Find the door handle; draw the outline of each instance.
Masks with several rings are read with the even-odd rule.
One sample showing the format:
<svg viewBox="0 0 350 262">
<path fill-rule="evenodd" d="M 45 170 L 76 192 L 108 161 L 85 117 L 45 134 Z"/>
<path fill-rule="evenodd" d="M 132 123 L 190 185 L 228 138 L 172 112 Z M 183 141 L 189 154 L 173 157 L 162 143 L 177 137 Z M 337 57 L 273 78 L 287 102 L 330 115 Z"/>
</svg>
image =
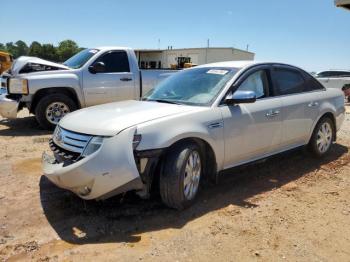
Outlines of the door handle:
<svg viewBox="0 0 350 262">
<path fill-rule="evenodd" d="M 120 81 L 131 81 L 132 79 L 133 78 L 123 77 L 125 78 L 120 78 Z"/>
<path fill-rule="evenodd" d="M 312 102 L 308 104 L 308 107 L 313 108 L 311 107 L 316 107 L 320 104 L 317 102 Z"/>
<path fill-rule="evenodd" d="M 266 115 L 267 118 L 272 118 L 280 114 L 280 111 L 278 110 L 271 110 L 267 112 Z"/>
</svg>

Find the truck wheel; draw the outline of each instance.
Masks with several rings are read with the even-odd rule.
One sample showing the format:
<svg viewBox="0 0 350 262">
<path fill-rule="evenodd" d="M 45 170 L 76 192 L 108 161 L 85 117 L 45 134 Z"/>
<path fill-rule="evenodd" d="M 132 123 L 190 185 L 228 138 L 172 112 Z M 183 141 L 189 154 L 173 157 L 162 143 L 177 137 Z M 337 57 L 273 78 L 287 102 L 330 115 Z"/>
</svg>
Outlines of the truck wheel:
<svg viewBox="0 0 350 262">
<path fill-rule="evenodd" d="M 180 210 L 185 208 L 191 205 L 197 195 L 199 189 L 201 176 L 203 172 L 202 158 L 202 153 L 198 145 L 194 143 L 184 143 L 176 146 L 169 152 L 165 159 L 164 166 L 160 176 L 160 193 L 162 200 L 167 206 Z"/>
<path fill-rule="evenodd" d="M 335 132 L 334 124 L 332 120 L 328 117 L 324 117 L 320 119 L 320 120 L 317 124 L 314 130 L 311 138 L 309 143 L 309 147 L 311 151 L 315 156 L 320 157 L 324 156 L 329 150 L 333 142 L 333 140 Z"/>
<path fill-rule="evenodd" d="M 77 109 L 77 106 L 73 100 L 66 95 L 62 94 L 50 94 L 40 99 L 35 109 L 36 118 L 39 124 L 44 128 L 50 130 L 54 129 L 58 122 L 67 114 Z"/>
</svg>

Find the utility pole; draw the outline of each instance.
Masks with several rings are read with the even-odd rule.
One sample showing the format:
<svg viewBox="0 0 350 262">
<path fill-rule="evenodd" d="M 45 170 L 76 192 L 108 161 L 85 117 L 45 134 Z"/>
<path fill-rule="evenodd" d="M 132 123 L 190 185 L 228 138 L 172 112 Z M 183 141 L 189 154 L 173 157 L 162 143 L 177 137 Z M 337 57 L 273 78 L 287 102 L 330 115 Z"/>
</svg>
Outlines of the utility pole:
<svg viewBox="0 0 350 262">
<path fill-rule="evenodd" d="M 160 39 L 158 39 L 158 48 L 160 51 Z"/>
<path fill-rule="evenodd" d="M 210 45 L 210 40 L 208 37 L 207 42 L 206 54 L 205 59 L 205 63 L 207 63 L 208 59 L 208 49 Z"/>
<path fill-rule="evenodd" d="M 249 44 L 247 44 L 246 51 L 249 51 Z"/>
</svg>

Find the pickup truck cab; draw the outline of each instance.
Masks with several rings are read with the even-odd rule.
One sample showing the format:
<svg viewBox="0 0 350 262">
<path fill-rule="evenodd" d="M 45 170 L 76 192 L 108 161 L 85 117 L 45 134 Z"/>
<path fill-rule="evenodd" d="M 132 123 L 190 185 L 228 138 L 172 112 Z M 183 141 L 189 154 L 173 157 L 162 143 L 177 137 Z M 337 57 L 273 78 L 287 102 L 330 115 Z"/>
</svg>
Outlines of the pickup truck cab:
<svg viewBox="0 0 350 262">
<path fill-rule="evenodd" d="M 42 59 L 30 57 L 22 57 L 16 60 L 10 71 L 10 76 L 7 80 L 7 94 L 1 95 L 0 100 L 0 114 L 4 117 L 15 118 L 18 110 L 26 106 L 31 113 L 35 114 L 37 120 L 41 126 L 47 129 L 53 129 L 63 116 L 77 109 L 110 102 L 133 99 L 137 100 L 160 81 L 176 71 L 172 70 L 139 70 L 138 62 L 134 52 L 131 48 L 121 47 L 100 47 L 85 49 L 61 64 L 50 62 Z"/>
<path fill-rule="evenodd" d="M 148 196 L 152 187 L 159 189 L 163 202 L 170 207 L 181 209 L 190 205 L 196 197 L 200 184 L 204 177 L 213 178 L 223 170 L 262 159 L 281 152 L 305 145 L 317 156 L 323 156 L 327 154 L 336 138 L 336 133 L 344 120 L 345 110 L 343 92 L 337 89 L 326 89 L 310 75 L 297 67 L 276 63 L 263 63 L 240 61 L 204 65 L 181 71 L 166 79 L 145 95 L 141 101 L 125 101 L 96 106 L 76 111 L 64 117 L 57 126 L 50 144 L 54 156 L 43 153 L 43 172 L 52 182 L 61 187 L 72 191 L 84 199 L 102 199 L 134 189 L 142 196 Z"/>
</svg>

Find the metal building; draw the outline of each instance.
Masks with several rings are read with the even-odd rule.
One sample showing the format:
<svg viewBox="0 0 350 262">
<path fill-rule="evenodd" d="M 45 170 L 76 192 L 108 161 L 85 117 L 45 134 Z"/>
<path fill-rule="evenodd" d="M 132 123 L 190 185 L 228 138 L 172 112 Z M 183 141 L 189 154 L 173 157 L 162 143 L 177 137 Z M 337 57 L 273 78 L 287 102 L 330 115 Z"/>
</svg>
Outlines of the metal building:
<svg viewBox="0 0 350 262">
<path fill-rule="evenodd" d="M 135 52 L 138 59 L 140 68 L 182 68 L 187 66 L 183 64 L 199 65 L 209 63 L 224 61 L 252 60 L 254 60 L 255 54 L 251 52 L 246 51 L 234 48 L 220 47 L 211 47 L 207 48 L 202 48 L 164 49 L 135 49 Z"/>
</svg>

